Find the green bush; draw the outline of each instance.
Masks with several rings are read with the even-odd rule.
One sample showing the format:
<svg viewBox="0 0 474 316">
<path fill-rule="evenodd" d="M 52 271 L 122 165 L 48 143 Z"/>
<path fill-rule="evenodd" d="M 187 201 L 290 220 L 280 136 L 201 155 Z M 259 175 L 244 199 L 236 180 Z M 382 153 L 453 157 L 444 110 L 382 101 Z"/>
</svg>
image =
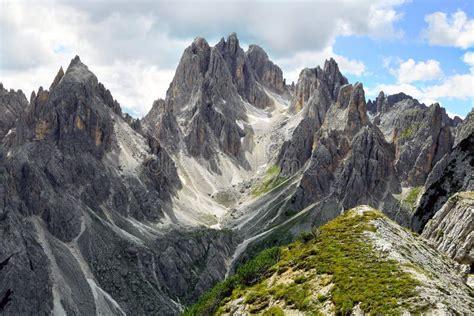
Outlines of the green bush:
<svg viewBox="0 0 474 316">
<path fill-rule="evenodd" d="M 264 275 L 267 270 L 271 267 L 278 261 L 280 253 L 280 248 L 276 247 L 263 250 L 258 256 L 244 264 L 237 270 L 237 275 L 241 283 L 248 285 L 252 284 L 256 282 Z"/>
<path fill-rule="evenodd" d="M 297 240 L 298 240 L 304 243 L 308 242 L 313 239 L 313 235 L 309 232 L 303 232 L 298 235 Z"/>
<path fill-rule="evenodd" d="M 250 285 L 262 279 L 268 269 L 278 262 L 280 255 L 280 248 L 274 247 L 265 250 L 255 257 L 244 264 L 238 269 L 236 274 L 215 285 L 212 289 L 207 292 L 193 305 L 185 310 L 182 315 L 187 316 L 191 316 L 212 315 L 220 305 L 223 299 L 231 295 L 234 289 Z M 248 299 L 252 299 L 249 295 Z"/>
</svg>

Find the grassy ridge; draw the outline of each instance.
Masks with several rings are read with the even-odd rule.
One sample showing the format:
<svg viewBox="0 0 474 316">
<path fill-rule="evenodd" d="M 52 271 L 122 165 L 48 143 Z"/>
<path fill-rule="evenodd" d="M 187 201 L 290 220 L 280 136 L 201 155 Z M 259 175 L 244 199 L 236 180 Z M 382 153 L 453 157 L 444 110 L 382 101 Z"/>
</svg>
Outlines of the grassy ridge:
<svg viewBox="0 0 474 316">
<path fill-rule="evenodd" d="M 252 261 L 238 270 L 237 274 L 221 283 L 209 292 L 195 305 L 188 310 L 184 315 L 202 315 L 219 314 L 230 311 L 230 301 L 242 298 L 248 312 L 266 315 L 281 315 L 285 308 L 307 312 L 316 316 L 330 301 L 337 314 L 348 314 L 357 304 L 365 313 L 376 314 L 399 314 L 400 308 L 411 309 L 403 301 L 414 296 L 417 283 L 409 274 L 402 271 L 398 262 L 390 260 L 374 250 L 364 233 L 376 230 L 369 222 L 384 215 L 374 211 L 367 211 L 361 214 L 349 212 L 324 225 L 312 239 L 306 236 L 284 248 L 272 248 L 263 252 Z M 282 283 L 277 280 L 287 280 Z"/>
<path fill-rule="evenodd" d="M 206 293 L 199 299 L 197 303 L 185 310 L 182 315 L 187 316 L 208 315 L 212 315 L 217 309 L 220 306 L 223 299 L 231 295 L 234 289 L 246 287 L 258 281 L 264 277 L 269 268 L 273 266 L 279 259 L 280 255 L 280 248 L 277 247 L 264 250 L 257 256 L 240 267 L 235 275 L 228 278 L 214 286 L 211 290 Z"/>
</svg>

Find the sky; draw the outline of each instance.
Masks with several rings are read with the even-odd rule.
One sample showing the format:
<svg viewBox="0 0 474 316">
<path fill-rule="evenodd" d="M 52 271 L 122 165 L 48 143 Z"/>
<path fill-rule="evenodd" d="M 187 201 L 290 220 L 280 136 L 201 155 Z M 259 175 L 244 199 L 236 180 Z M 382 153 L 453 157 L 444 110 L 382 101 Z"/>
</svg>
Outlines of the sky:
<svg viewBox="0 0 474 316">
<path fill-rule="evenodd" d="M 6 88 L 21 89 L 28 95 L 41 86 L 48 88 L 60 66 L 66 67 L 76 54 L 110 91 L 125 111 L 136 117 L 147 114 L 155 99 L 164 98 L 184 49 L 198 36 L 206 38 L 211 46 L 232 32 L 236 32 L 244 50 L 251 44 L 257 44 L 265 49 L 273 61 L 281 67 L 287 82 L 296 81 L 302 68 L 323 65 L 325 59 L 332 57 L 337 61 L 343 74 L 352 82 L 363 82 L 367 99 L 374 99 L 382 89 L 387 94 L 405 92 L 428 105 L 438 101 L 452 115 L 463 117 L 474 107 L 474 1 L 441 0 L 395 0 L 271 1 L 136 1 L 105 0 L 97 1 L 36 0 L 22 1 L 0 0 L 0 80 Z"/>
</svg>

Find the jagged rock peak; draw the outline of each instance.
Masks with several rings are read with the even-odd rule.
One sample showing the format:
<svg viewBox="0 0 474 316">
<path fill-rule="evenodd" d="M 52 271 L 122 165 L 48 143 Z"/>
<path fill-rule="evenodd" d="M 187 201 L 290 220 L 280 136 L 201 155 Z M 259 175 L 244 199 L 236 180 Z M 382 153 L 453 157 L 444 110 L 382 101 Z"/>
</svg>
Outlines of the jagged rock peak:
<svg viewBox="0 0 474 316">
<path fill-rule="evenodd" d="M 64 72 L 62 66 L 61 66 L 58 72 L 49 89 L 50 90 L 54 89 L 63 77 L 64 76 Z"/>
<path fill-rule="evenodd" d="M 254 70 L 258 81 L 262 83 L 268 87 L 280 93 L 284 91 L 286 86 L 282 70 L 269 59 L 268 55 L 263 48 L 257 45 L 250 45 L 248 50 L 246 54 L 250 62 L 251 66 Z"/>
<path fill-rule="evenodd" d="M 95 82 L 93 83 L 98 83 L 97 78 L 89 69 L 80 59 L 79 56 L 76 55 L 71 61 L 66 71 L 66 72 L 62 78 L 65 79 L 67 78 L 68 81 L 83 82 L 84 82 L 91 80 Z"/>
<path fill-rule="evenodd" d="M 12 89 L 9 90 L 5 89 L 2 83 L 0 83 L 0 141 L 14 126 L 16 121 L 28 106 L 28 101 L 24 93 L 20 90 L 16 91 Z"/>
<path fill-rule="evenodd" d="M 209 49 L 209 45 L 206 39 L 201 37 L 196 37 L 191 45 L 193 47 L 203 50 L 207 50 Z"/>
<path fill-rule="evenodd" d="M 460 122 L 456 129 L 455 142 L 456 145 L 464 139 L 468 137 L 469 135 L 470 134 L 474 132 L 474 107 L 466 116 L 464 120 Z"/>
<path fill-rule="evenodd" d="M 239 40 L 236 33 L 234 32 L 228 35 L 227 42 L 228 51 L 235 54 L 240 47 L 239 42 Z"/>
<path fill-rule="evenodd" d="M 306 68 L 302 70 L 299 76 L 291 106 L 289 111 L 297 112 L 302 109 L 318 85 L 320 83 L 324 84 L 332 100 L 336 102 L 340 87 L 349 83 L 347 79 L 341 73 L 335 60 L 331 58 L 331 59 L 325 61 L 324 69 L 318 66 L 315 68 Z"/>
<path fill-rule="evenodd" d="M 390 95 L 386 95 L 382 90 L 379 94 L 375 100 L 369 100 L 367 104 L 367 108 L 369 113 L 373 114 L 384 113 L 388 111 L 397 104 L 401 102 L 406 100 L 406 106 L 411 107 L 419 107 L 421 108 L 426 106 L 418 101 L 418 100 L 402 92 Z"/>
<path fill-rule="evenodd" d="M 368 125 L 369 121 L 367 114 L 365 95 L 362 83 L 356 83 L 355 85 L 349 84 L 342 86 L 339 91 L 339 94 L 337 103 L 340 108 L 344 109 L 348 108 L 348 117 L 347 124 L 350 130 L 356 131 L 362 126 Z"/>
</svg>

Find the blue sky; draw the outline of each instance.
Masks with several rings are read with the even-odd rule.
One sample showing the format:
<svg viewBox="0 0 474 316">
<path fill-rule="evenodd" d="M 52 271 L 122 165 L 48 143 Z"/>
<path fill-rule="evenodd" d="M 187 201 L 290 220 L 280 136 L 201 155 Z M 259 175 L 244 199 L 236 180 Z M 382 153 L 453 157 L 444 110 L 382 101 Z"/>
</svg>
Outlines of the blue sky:
<svg viewBox="0 0 474 316">
<path fill-rule="evenodd" d="M 323 65 L 325 58 L 334 57 L 344 74 L 353 82 L 363 82 L 367 98 L 374 98 L 381 89 L 388 94 L 405 92 L 428 104 L 439 102 L 453 115 L 465 116 L 472 108 L 474 98 L 474 1 L 351 0 L 277 1 L 260 0 L 166 1 L 139 0 L 134 2 L 122 0 L 95 1 L 49 0 L 0 0 L 0 79 L 7 88 L 21 89 L 28 95 L 40 86 L 48 87 L 60 66 L 66 67 L 77 53 L 121 104 L 124 110 L 137 117 L 145 115 L 151 107 L 154 100 L 164 97 L 182 53 L 196 36 L 205 37 L 212 46 L 223 36 L 236 31 L 244 48 L 253 43 L 262 46 L 282 69 L 288 81 L 296 81 L 302 68 Z"/>
<path fill-rule="evenodd" d="M 443 45 L 431 44 L 424 33 L 427 28 L 427 24 L 424 17 L 437 12 L 443 12 L 449 16 L 459 11 L 464 12 L 469 20 L 473 19 L 474 1 L 424 1 L 406 2 L 397 8 L 402 15 L 400 20 L 395 23 L 396 27 L 404 33 L 400 38 L 384 39 L 375 39 L 365 36 L 342 36 L 335 39 L 334 52 L 338 54 L 349 56 L 354 59 L 361 60 L 366 65 L 365 73 L 360 75 L 348 74 L 349 81 L 361 81 L 367 89 L 366 93 L 369 98 L 373 98 L 376 94 L 378 86 L 385 84 L 397 86 L 397 78 L 387 69 L 388 65 L 384 65 L 391 59 L 393 68 L 397 66 L 397 59 L 404 61 L 412 59 L 416 62 L 423 62 L 431 59 L 439 62 L 442 75 L 438 78 L 430 80 L 418 80 L 411 83 L 418 88 L 424 88 L 441 83 L 452 75 L 461 74 L 470 74 L 472 66 L 463 61 L 464 55 L 473 51 L 472 39 L 471 44 L 468 48 L 456 47 L 450 44 Z M 474 106 L 474 100 L 472 94 L 458 98 L 452 97 L 433 97 L 433 99 L 441 103 L 450 113 L 465 116 Z M 471 75 L 468 85 L 474 91 L 474 82 Z M 470 30 L 470 37 L 474 38 L 474 29 Z M 426 99 L 431 99 L 428 95 Z"/>
</svg>

